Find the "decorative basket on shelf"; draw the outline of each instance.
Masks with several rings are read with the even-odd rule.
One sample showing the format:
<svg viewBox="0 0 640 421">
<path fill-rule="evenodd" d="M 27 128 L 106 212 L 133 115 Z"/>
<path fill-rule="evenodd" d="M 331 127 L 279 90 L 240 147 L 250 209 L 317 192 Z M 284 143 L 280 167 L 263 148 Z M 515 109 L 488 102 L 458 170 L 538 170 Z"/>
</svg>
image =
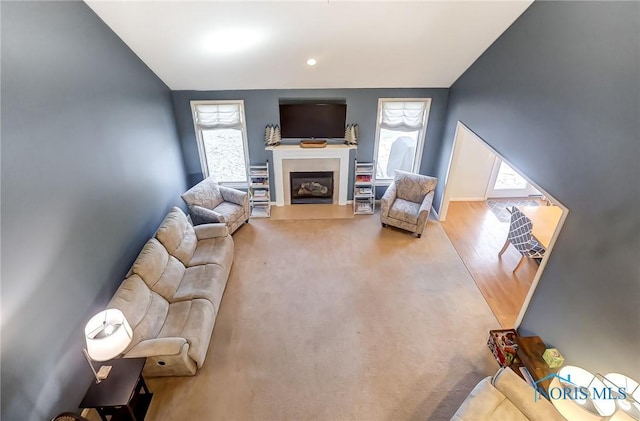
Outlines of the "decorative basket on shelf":
<svg viewBox="0 0 640 421">
<path fill-rule="evenodd" d="M 519 336 L 514 329 L 505 329 L 501 330 L 489 330 L 489 338 L 487 344 L 499 364 L 504 367 L 507 367 L 511 365 L 515 358 L 517 350 L 517 345 L 514 339 Z"/>
</svg>

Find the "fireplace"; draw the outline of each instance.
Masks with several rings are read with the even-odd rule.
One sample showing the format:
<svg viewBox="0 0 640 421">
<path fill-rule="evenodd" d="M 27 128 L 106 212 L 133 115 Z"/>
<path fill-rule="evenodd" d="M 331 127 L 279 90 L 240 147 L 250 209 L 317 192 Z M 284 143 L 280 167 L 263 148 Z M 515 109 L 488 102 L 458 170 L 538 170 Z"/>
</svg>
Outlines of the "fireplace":
<svg viewBox="0 0 640 421">
<path fill-rule="evenodd" d="M 334 175 L 334 194 L 332 202 L 339 205 L 347 205 L 347 195 L 350 189 L 348 183 L 352 150 L 355 150 L 355 146 L 329 144 L 324 148 L 302 148 L 298 145 L 282 145 L 265 148 L 272 154 L 274 174 L 272 180 L 274 186 L 276 207 L 291 205 L 290 184 L 290 172 L 301 171 L 332 171 Z"/>
<path fill-rule="evenodd" d="M 333 172 L 327 171 L 321 172 L 290 172 L 291 204 L 309 204 L 314 203 L 329 204 L 333 203 L 333 197 L 334 181 Z"/>
</svg>

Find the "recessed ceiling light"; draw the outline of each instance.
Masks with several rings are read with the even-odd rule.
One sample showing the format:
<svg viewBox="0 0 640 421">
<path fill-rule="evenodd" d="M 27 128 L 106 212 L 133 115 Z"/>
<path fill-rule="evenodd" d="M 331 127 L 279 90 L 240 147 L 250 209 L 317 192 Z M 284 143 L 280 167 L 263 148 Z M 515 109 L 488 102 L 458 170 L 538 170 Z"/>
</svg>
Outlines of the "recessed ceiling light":
<svg viewBox="0 0 640 421">
<path fill-rule="evenodd" d="M 316 65 L 317 64 L 317 60 L 313 58 L 309 58 L 306 62 L 307 65 L 312 66 Z"/>
</svg>

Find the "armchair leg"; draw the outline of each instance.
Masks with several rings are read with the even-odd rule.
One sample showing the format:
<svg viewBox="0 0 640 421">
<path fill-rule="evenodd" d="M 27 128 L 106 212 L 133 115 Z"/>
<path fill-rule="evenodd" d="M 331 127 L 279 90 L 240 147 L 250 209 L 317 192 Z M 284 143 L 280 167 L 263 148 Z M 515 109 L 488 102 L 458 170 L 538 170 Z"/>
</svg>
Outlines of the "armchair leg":
<svg viewBox="0 0 640 421">
<path fill-rule="evenodd" d="M 508 239 L 507 239 L 504 244 L 498 255 L 499 256 L 500 256 L 505 252 L 508 247 L 510 243 Z"/>
<path fill-rule="evenodd" d="M 423 234 L 417 234 L 417 238 L 421 238 L 421 235 Z"/>
<path fill-rule="evenodd" d="M 387 227 L 387 224 L 385 223 L 381 223 L 382 227 Z"/>
</svg>

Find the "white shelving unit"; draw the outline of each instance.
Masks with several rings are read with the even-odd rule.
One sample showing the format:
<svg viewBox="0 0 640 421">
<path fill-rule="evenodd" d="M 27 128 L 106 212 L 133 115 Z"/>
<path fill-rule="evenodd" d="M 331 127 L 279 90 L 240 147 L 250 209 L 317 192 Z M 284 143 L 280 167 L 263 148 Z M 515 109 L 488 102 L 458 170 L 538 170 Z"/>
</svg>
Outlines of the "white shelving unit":
<svg viewBox="0 0 640 421">
<path fill-rule="evenodd" d="M 251 218 L 266 218 L 270 217 L 270 208 L 271 204 L 270 195 L 270 187 L 269 166 L 267 161 L 265 165 L 253 165 L 249 167 L 249 189 L 251 212 Z"/>
<path fill-rule="evenodd" d="M 354 191 L 353 202 L 353 209 L 354 215 L 363 214 L 373 214 L 375 210 L 375 167 L 374 163 L 360 163 L 355 159 Z"/>
</svg>

